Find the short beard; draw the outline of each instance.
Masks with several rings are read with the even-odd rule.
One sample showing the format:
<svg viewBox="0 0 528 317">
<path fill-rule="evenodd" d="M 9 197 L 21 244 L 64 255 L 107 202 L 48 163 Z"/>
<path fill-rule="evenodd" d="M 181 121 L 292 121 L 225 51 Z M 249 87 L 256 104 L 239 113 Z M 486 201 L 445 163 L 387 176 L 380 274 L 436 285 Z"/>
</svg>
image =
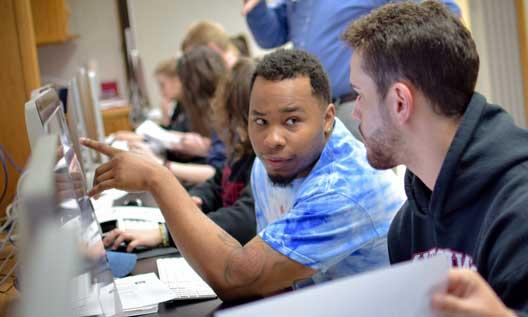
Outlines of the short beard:
<svg viewBox="0 0 528 317">
<path fill-rule="evenodd" d="M 268 177 L 273 184 L 275 186 L 282 187 L 286 187 L 290 186 L 294 179 L 297 178 L 297 174 L 296 174 L 292 176 L 269 175 L 268 176 Z"/>
<path fill-rule="evenodd" d="M 377 129 L 366 139 L 362 134 L 367 151 L 367 160 L 372 167 L 379 170 L 384 170 L 393 168 L 399 164 L 396 155 L 397 149 L 401 149 L 402 145 L 399 136 L 397 135 L 396 128 L 392 123 L 385 109 L 382 108 L 383 104 L 378 105 L 379 113 L 382 119 L 382 126 Z"/>
<path fill-rule="evenodd" d="M 374 168 L 379 170 L 383 170 L 390 169 L 398 165 L 397 161 L 395 157 L 394 145 L 398 143 L 395 137 L 392 133 L 387 131 L 388 129 L 383 128 L 375 131 L 364 143 L 369 145 L 367 145 L 367 159 L 370 165 Z"/>
</svg>

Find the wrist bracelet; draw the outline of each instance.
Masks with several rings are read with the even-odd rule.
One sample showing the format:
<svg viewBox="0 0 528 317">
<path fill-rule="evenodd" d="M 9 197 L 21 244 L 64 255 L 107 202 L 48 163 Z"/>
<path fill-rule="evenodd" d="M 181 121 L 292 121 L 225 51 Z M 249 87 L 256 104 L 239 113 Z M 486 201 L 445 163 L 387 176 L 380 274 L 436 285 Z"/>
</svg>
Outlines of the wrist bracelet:
<svg viewBox="0 0 528 317">
<path fill-rule="evenodd" d="M 161 223 L 159 223 L 159 228 L 162 239 L 161 246 L 164 247 L 168 247 L 169 245 L 169 237 L 165 224 Z"/>
</svg>

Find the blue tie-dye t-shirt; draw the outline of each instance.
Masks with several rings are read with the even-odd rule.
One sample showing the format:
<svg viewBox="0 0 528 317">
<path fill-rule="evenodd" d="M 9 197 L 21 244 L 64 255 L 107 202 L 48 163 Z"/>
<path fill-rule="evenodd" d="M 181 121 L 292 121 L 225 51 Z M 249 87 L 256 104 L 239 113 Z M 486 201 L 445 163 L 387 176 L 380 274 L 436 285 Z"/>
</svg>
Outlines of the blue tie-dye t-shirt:
<svg viewBox="0 0 528 317">
<path fill-rule="evenodd" d="M 373 169 L 367 161 L 365 146 L 355 139 L 337 117 L 334 129 L 317 163 L 307 177 L 295 179 L 289 186 L 275 186 L 268 177 L 264 166 L 258 158 L 254 162 L 251 178 L 259 236 L 273 249 L 297 262 L 318 271 L 311 279 L 316 283 L 365 271 L 388 264 L 388 252 L 386 238 L 390 223 L 405 200 L 403 184 L 392 171 L 381 171 Z"/>
</svg>

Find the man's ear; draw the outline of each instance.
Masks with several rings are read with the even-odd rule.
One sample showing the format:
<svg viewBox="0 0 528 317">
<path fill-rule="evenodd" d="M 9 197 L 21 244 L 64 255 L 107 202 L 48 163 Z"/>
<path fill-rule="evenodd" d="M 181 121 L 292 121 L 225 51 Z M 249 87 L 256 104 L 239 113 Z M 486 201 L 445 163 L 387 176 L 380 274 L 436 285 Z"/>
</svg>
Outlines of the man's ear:
<svg viewBox="0 0 528 317">
<path fill-rule="evenodd" d="M 409 85 L 403 82 L 396 82 L 390 87 L 386 97 L 386 102 L 389 112 L 389 113 L 395 124 L 402 125 L 406 123 L 410 118 L 414 110 L 414 99 L 413 88 Z"/>
<path fill-rule="evenodd" d="M 325 137 L 327 137 L 331 134 L 334 123 L 336 113 L 335 104 L 331 103 L 327 105 L 327 106 L 324 113 L 324 131 Z"/>
</svg>

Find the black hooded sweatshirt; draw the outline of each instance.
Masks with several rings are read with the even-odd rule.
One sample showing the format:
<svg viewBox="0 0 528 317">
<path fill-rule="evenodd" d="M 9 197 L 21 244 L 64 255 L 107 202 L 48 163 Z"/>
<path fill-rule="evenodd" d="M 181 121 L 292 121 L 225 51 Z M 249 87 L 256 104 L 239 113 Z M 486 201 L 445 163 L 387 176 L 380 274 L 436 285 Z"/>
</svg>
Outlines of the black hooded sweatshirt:
<svg viewBox="0 0 528 317">
<path fill-rule="evenodd" d="M 452 260 L 452 266 L 477 269 L 509 308 L 517 310 L 520 315 L 527 316 L 528 306 L 528 131 L 515 126 L 510 116 L 498 106 L 489 104 L 482 95 L 474 93 L 444 160 L 433 191 L 429 190 L 418 177 L 408 170 L 405 176 L 405 188 L 408 199 L 396 216 L 390 227 L 388 238 L 390 261 L 394 263 L 425 257 L 440 253 L 447 254 Z"/>
</svg>

